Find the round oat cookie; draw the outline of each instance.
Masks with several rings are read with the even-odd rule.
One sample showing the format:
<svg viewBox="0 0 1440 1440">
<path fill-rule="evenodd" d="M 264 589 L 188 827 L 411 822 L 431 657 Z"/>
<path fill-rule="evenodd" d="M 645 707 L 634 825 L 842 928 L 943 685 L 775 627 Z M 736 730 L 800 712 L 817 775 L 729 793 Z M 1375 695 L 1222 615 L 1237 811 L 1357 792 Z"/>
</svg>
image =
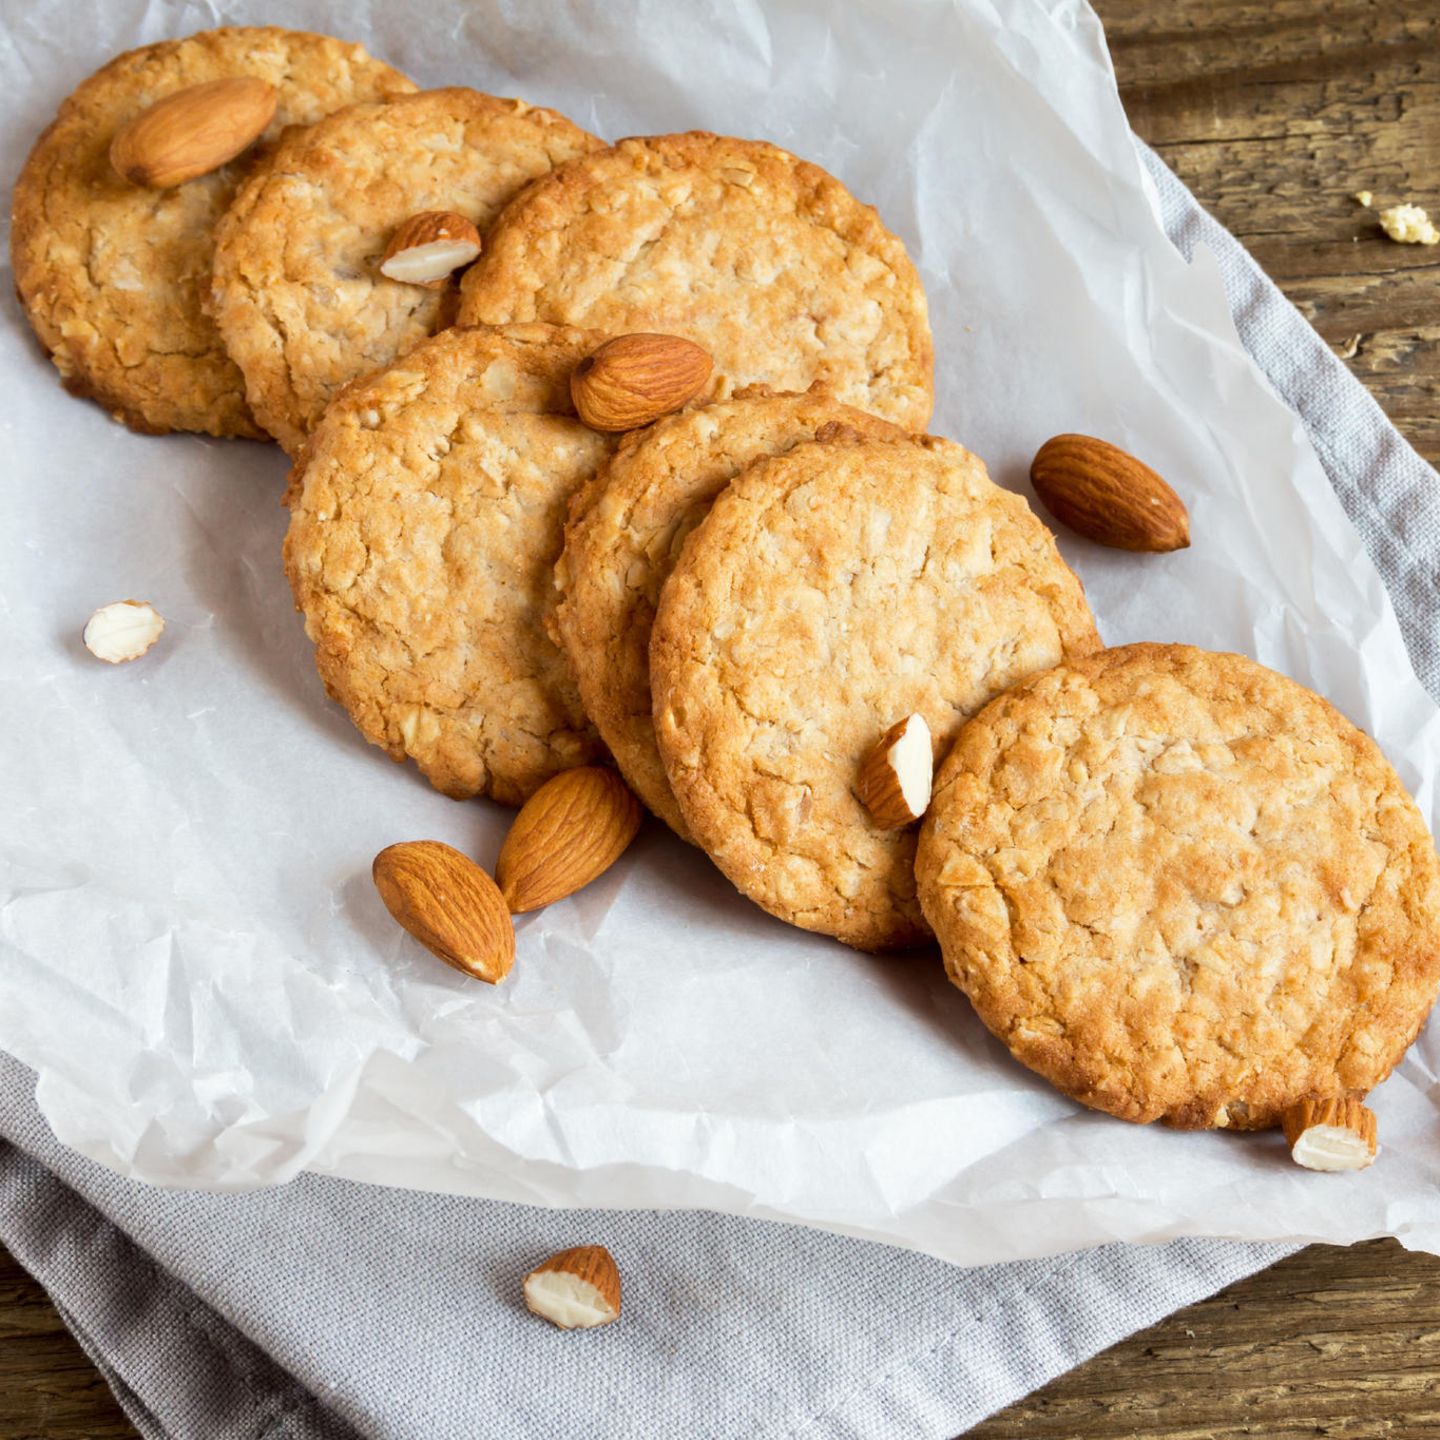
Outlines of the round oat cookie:
<svg viewBox="0 0 1440 1440">
<path fill-rule="evenodd" d="M 357 45 L 310 33 L 266 27 L 217 29 L 123 53 L 81 84 L 34 146 L 13 193 L 11 252 L 17 292 L 33 327 L 70 392 L 94 398 L 118 420 L 140 432 L 198 431 L 218 436 L 262 436 L 246 404 L 244 382 L 202 306 L 210 275 L 214 227 L 250 169 L 285 125 L 311 122 L 340 106 L 414 89 L 410 81 Z M 215 171 L 170 189 L 148 189 L 119 178 L 109 163 L 109 148 L 116 131 L 155 101 L 192 85 L 240 75 L 257 76 L 277 87 L 276 116 L 260 144 Z"/>
<path fill-rule="evenodd" d="M 695 133 L 633 138 L 560 167 L 509 205 L 490 235 L 489 246 L 462 281 L 461 321 L 469 324 L 537 320 L 589 326 L 613 333 L 655 331 L 683 334 L 707 348 L 716 363 L 710 394 L 721 397 L 751 383 L 800 392 L 819 379 L 837 398 L 916 431 L 924 429 L 933 406 L 932 347 L 923 288 L 901 241 L 828 173 L 768 143 Z"/>
<path fill-rule="evenodd" d="M 947 969 L 987 1026 L 1020 1061 L 1084 1104 L 1139 1123 L 1162 1119 L 1177 1127 L 1265 1128 L 1302 1097 L 1364 1094 L 1386 1077 L 1419 1030 L 1440 986 L 1440 865 L 1420 814 L 1374 742 L 1314 693 L 1245 657 L 1174 645 L 1140 644 L 1113 649 L 1032 677 L 985 708 L 965 728 L 940 769 L 916 864 L 922 905 L 942 944 Z"/>
<path fill-rule="evenodd" d="M 218 230 L 210 304 L 227 348 L 245 376 L 248 399 L 260 422 L 293 456 L 333 395 L 351 378 L 385 365 L 451 322 L 457 300 L 454 280 L 435 288 L 385 278 L 378 268 L 392 233 L 411 216 L 424 211 L 455 211 L 473 222 L 482 233 L 517 190 L 555 166 L 603 144 L 552 110 L 459 87 L 415 93 L 389 102 L 354 105 L 309 128 L 286 135 L 272 157 L 245 184 Z"/>
<path fill-rule="evenodd" d="M 1062 561 L 1053 538 L 1020 497 L 991 484 L 980 460 L 952 442 L 932 438 L 892 441 L 838 434 L 753 463 L 732 482 L 688 540 L 661 594 L 650 646 L 656 737 L 672 790 L 691 833 L 740 891 L 786 921 L 873 951 L 908 948 L 929 938 L 914 887 L 915 829 L 877 829 L 854 790 L 863 760 L 889 725 L 916 711 L 926 716 L 938 754 L 970 715 L 1000 690 L 1033 671 L 1094 650 L 1100 643 L 1079 581 Z"/>
<path fill-rule="evenodd" d="M 755 459 L 780 454 L 841 424 L 854 433 L 901 439 L 906 435 L 898 427 L 817 393 L 784 394 L 757 387 L 734 398 L 674 415 L 628 437 L 573 502 L 556 579 L 562 596 L 556 614 L 559 633 L 586 708 L 625 777 L 642 801 L 686 840 L 690 835 L 669 787 L 655 741 L 649 666 L 650 635 L 660 590 L 686 539 L 730 481 Z"/>
<path fill-rule="evenodd" d="M 286 569 L 328 693 L 346 708 L 364 736 L 399 761 L 410 756 L 436 788 L 458 799 L 484 793 L 506 804 L 520 804 L 553 773 L 599 759 L 604 750 L 584 714 L 562 655 L 546 630 L 567 502 L 607 455 L 613 441 L 586 428 L 574 415 L 568 384 L 571 368 L 606 337 L 538 324 L 493 329 L 453 329 L 425 342 L 386 369 L 348 385 L 317 426 L 292 479 L 290 526 L 284 549 Z"/>
</svg>

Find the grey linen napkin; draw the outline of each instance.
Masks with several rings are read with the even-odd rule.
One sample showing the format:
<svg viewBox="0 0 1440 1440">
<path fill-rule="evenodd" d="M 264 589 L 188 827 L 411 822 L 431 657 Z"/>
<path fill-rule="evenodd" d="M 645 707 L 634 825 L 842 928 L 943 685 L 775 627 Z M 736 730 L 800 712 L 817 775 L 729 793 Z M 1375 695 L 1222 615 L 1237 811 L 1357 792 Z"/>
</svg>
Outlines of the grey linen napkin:
<svg viewBox="0 0 1440 1440">
<path fill-rule="evenodd" d="M 28 1073 L 8 1058 L 0 1066 L 0 1238 L 47 1286 L 143 1434 L 155 1437 L 490 1437 L 536 1440 L 583 1435 L 596 1440 L 800 1437 L 810 1440 L 928 1440 L 952 1435 L 1125 1334 L 1278 1258 L 1285 1248 L 1185 1240 L 1155 1250 L 1126 1246 L 972 1270 L 812 1230 L 701 1212 L 558 1212 L 304 1177 L 285 1188 L 237 1196 L 161 1191 L 121 1179 L 58 1147 L 28 1100 Z M 625 1314 L 617 1326 L 565 1335 L 525 1312 L 518 1293 L 521 1274 L 552 1250 L 583 1241 L 607 1244 L 625 1275 Z"/>
<path fill-rule="evenodd" d="M 157 1191 L 121 1179 L 60 1148 L 33 1107 L 30 1072 L 0 1056 L 0 1239 L 41 1280 L 143 1434 L 155 1437 L 513 1437 L 788 1438 L 793 1440 L 935 1440 L 955 1434 L 1136 1329 L 1289 1253 L 1287 1247 L 1186 1240 L 1150 1249 L 1118 1245 L 1044 1260 L 961 1270 L 918 1255 L 774 1223 L 696 1212 L 557 1212 L 304 1177 L 284 1189 L 234 1196 Z M 1300 418 L 1389 588 L 1420 678 L 1440 695 L 1440 645 L 1429 622 L 1440 553 L 1438 479 L 1237 242 L 1209 217 L 1162 162 L 1141 147 L 1171 238 L 1187 257 L 1202 242 L 1218 257 L 1240 333 L 1252 356 Z M 554 1248 L 595 1241 L 613 1249 L 626 1279 L 625 1319 L 596 1333 L 562 1335 L 524 1312 L 517 1285 L 524 1271 Z"/>
</svg>

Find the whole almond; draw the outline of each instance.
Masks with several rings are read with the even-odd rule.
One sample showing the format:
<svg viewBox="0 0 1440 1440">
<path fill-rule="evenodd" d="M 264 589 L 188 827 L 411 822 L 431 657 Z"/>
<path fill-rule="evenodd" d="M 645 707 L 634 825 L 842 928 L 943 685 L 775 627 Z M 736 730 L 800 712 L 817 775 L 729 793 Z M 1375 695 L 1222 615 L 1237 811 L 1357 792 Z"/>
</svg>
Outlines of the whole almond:
<svg viewBox="0 0 1440 1440">
<path fill-rule="evenodd" d="M 112 167 L 121 177 L 137 185 L 153 188 L 171 188 L 214 170 L 242 152 L 262 134 L 274 116 L 277 102 L 276 88 L 256 76 L 238 76 L 195 85 L 166 96 L 129 121 L 114 135 L 109 154 Z"/>
<path fill-rule="evenodd" d="M 1045 442 L 1033 461 L 1030 476 L 1036 495 L 1055 518 L 1084 537 L 1110 547 L 1141 552 L 1165 552 L 1186 548 L 1190 543 L 1188 512 L 1177 494 L 1156 472 L 1131 455 L 1106 441 L 1078 434 L 1063 434 Z"/>
<path fill-rule="evenodd" d="M 604 1246 L 588 1245 L 564 1250 L 550 1257 L 524 1277 L 523 1292 L 528 1309 L 563 1329 L 590 1328 L 619 1319 L 621 1307 L 621 1284 L 618 1268 L 612 1254 Z"/>
<path fill-rule="evenodd" d="M 497 859 L 496 876 L 501 893 L 513 914 L 528 912 L 563 899 L 597 878 L 619 858 L 638 830 L 643 815 L 638 801 L 614 771 L 599 767 L 581 767 L 556 774 L 534 793 L 517 814 Z"/>
<path fill-rule="evenodd" d="M 435 840 L 393 844 L 376 855 L 372 868 L 373 881 L 387 909 L 404 930 L 442 960 L 466 974 L 495 985 L 512 969 L 515 951 L 514 923 L 495 883 L 486 872 L 458 850 Z"/>
<path fill-rule="evenodd" d="M 712 371 L 712 358 L 701 346 L 679 336 L 636 332 L 611 339 L 578 364 L 571 377 L 571 393 L 578 415 L 590 428 L 605 432 L 620 432 L 640 428 L 680 408 L 702 390 Z"/>
<path fill-rule="evenodd" d="M 475 225 L 463 215 L 449 211 L 427 211 L 411 216 L 392 235 L 379 265 L 380 273 L 393 280 L 435 288 L 443 286 L 453 271 L 474 261 L 481 251 L 481 238 Z"/>
</svg>

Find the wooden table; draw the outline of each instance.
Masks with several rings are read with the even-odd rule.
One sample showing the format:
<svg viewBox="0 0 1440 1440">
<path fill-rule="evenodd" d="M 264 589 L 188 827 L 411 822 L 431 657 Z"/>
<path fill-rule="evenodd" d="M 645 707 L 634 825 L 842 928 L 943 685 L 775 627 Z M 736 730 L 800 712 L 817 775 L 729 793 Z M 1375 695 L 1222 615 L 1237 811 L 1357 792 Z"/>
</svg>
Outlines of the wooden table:
<svg viewBox="0 0 1440 1440">
<path fill-rule="evenodd" d="M 1381 206 L 1412 200 L 1440 213 L 1440 0 L 1092 0 L 1107 28 L 1122 95 L 1134 129 L 1154 146 L 1211 212 L 1240 240 L 1362 380 L 1408 439 L 1433 463 L 1440 460 L 1440 248 L 1390 242 L 1352 195 L 1370 189 Z"/>
<path fill-rule="evenodd" d="M 1156 147 L 1198 196 L 1246 245 L 1337 350 L 1423 455 L 1440 462 L 1440 249 L 1394 245 L 1350 196 L 1364 187 L 1386 205 L 1411 198 L 1440 212 L 1440 0 L 1095 0 L 1107 27 L 1124 98 L 1135 129 Z M 1317 1246 L 1131 1338 L 970 1432 L 973 1440 L 1236 1440 L 1241 1436 L 1413 1440 L 1440 1436 L 1440 1260 L 1379 1241 L 1347 1250 Z M 108 1440 L 135 1435 L 37 1287 L 0 1251 L 0 1440 Z"/>
</svg>

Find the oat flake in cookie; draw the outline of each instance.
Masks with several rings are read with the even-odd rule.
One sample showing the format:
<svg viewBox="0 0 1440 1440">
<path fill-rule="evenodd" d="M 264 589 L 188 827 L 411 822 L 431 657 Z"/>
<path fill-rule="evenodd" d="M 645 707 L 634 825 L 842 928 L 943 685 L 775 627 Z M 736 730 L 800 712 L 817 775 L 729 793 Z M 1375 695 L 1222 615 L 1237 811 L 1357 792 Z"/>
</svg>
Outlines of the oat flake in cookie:
<svg viewBox="0 0 1440 1440">
<path fill-rule="evenodd" d="M 410 91 L 412 83 L 358 46 L 329 37 L 274 28 L 225 28 L 148 46 L 117 57 L 76 89 L 31 151 L 13 195 L 11 250 L 17 290 L 30 322 L 71 392 L 94 398 L 122 422 L 141 432 L 197 431 L 219 436 L 262 435 L 246 404 L 244 382 L 202 306 L 213 254 L 213 230 L 245 176 L 285 125 L 312 122 L 342 105 Z M 148 189 L 121 179 L 110 165 L 109 148 L 116 131 L 156 101 L 191 86 L 235 76 L 256 76 L 275 86 L 279 104 L 263 140 L 227 165 L 170 189 Z"/>
<path fill-rule="evenodd" d="M 284 563 L 328 692 L 345 707 L 364 736 L 399 761 L 410 756 L 437 789 L 458 798 L 481 794 L 518 805 L 554 773 L 598 759 L 604 750 L 587 720 L 562 655 L 545 630 L 567 502 L 608 454 L 614 442 L 584 427 L 572 413 L 568 381 L 572 367 L 605 338 L 592 333 L 530 324 L 498 329 L 452 329 L 424 343 L 390 367 L 353 384 L 328 408 L 292 477 Z"/>
<path fill-rule="evenodd" d="M 935 439 L 891 441 L 842 435 L 752 463 L 734 480 L 687 542 L 661 593 L 649 656 L 657 742 L 675 798 L 692 835 L 743 893 L 784 920 L 874 951 L 911 947 L 930 937 L 914 893 L 915 829 L 878 829 L 855 793 L 861 765 L 886 728 L 911 713 L 923 713 L 940 754 L 966 718 L 1000 690 L 1033 671 L 1094 650 L 1100 643 L 1079 581 L 1062 561 L 1053 538 L 1019 496 L 993 485 L 978 459 L 953 442 Z"/>
<path fill-rule="evenodd" d="M 933 405 L 931 337 L 923 288 L 901 241 L 835 178 L 771 144 L 697 132 L 630 139 L 560 167 L 508 205 L 462 285 L 461 322 L 488 323 L 534 320 L 588 326 L 614 333 L 656 331 L 683 335 L 701 344 L 714 358 L 713 395 L 754 383 L 800 392 L 819 379 L 838 399 L 917 431 L 925 428 Z"/>
<path fill-rule="evenodd" d="M 643 802 L 685 839 L 690 837 L 668 784 L 655 742 L 649 667 L 650 634 L 659 592 L 686 539 L 730 481 L 753 460 L 784 452 L 837 424 L 861 434 L 904 439 L 898 427 L 817 393 L 774 394 L 760 386 L 729 400 L 680 413 L 629 436 L 572 504 L 565 547 L 556 575 L 563 596 L 555 618 L 585 706 L 626 778 Z"/>
<path fill-rule="evenodd" d="M 452 321 L 455 305 L 455 281 L 433 288 L 388 278 L 379 271 L 388 242 L 404 223 L 420 212 L 455 212 L 484 232 L 505 203 L 534 177 L 603 143 L 553 111 L 459 87 L 422 92 L 385 103 L 356 105 L 284 138 L 276 153 L 244 186 L 217 234 L 211 305 L 228 350 L 244 374 L 250 403 L 261 422 L 293 456 L 333 395 L 350 379 L 386 364 Z"/>
<path fill-rule="evenodd" d="M 1247 658 L 1175 645 L 1142 644 L 1113 649 L 1035 676 L 991 704 L 967 725 L 939 771 L 916 863 L 921 902 L 943 948 L 947 970 L 986 1024 L 1021 1061 L 1080 1102 L 1135 1122 L 1163 1119 L 1179 1127 L 1265 1128 L 1303 1097 L 1363 1094 L 1385 1078 L 1415 1037 L 1440 987 L 1440 863 L 1420 814 L 1375 743 L 1313 692 Z"/>
</svg>

